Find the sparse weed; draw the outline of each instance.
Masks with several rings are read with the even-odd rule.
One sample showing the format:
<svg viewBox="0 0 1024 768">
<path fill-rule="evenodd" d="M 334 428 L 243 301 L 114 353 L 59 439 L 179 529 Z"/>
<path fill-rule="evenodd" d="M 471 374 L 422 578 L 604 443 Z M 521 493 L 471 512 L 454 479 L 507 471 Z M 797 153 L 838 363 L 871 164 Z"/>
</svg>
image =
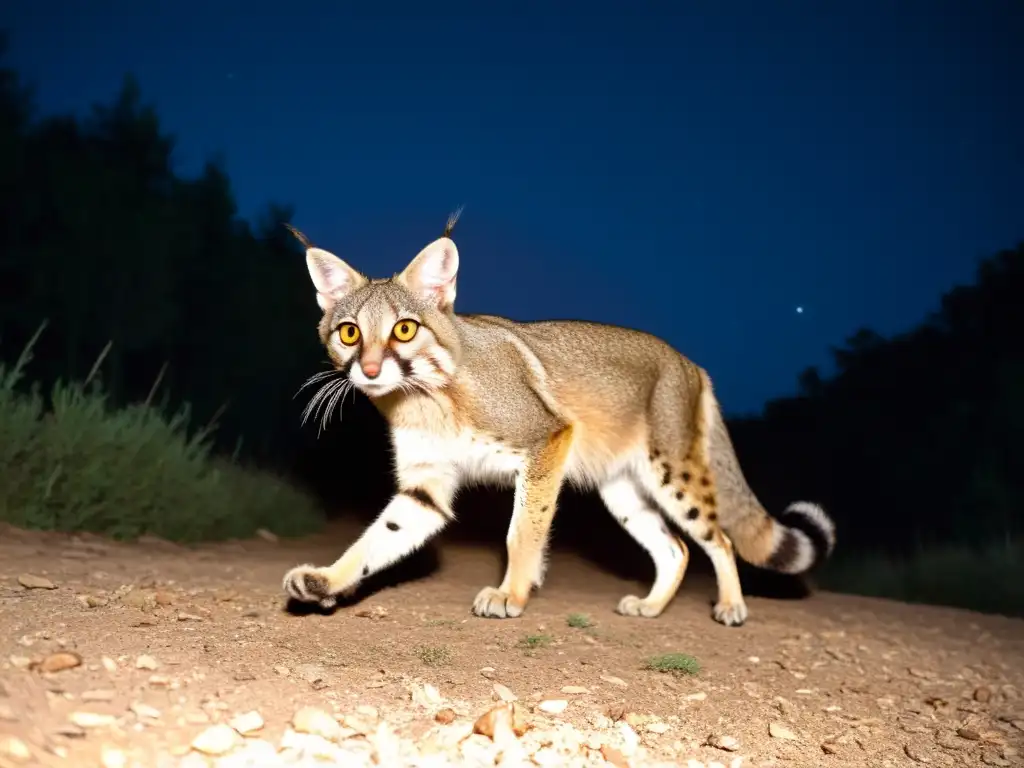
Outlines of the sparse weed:
<svg viewBox="0 0 1024 768">
<path fill-rule="evenodd" d="M 553 636 L 546 634 L 537 634 L 535 635 L 528 635 L 523 637 L 518 644 L 523 651 L 525 655 L 532 655 L 537 649 L 544 648 L 550 645 L 554 640 Z"/>
<path fill-rule="evenodd" d="M 646 660 L 645 667 L 650 670 L 672 673 L 678 675 L 697 675 L 700 670 L 700 665 L 696 658 L 688 654 L 678 653 L 669 653 L 651 657 Z"/>
<path fill-rule="evenodd" d="M 423 664 L 430 666 L 444 666 L 450 663 L 453 657 L 452 651 L 447 646 L 420 646 L 414 651 Z"/>
<path fill-rule="evenodd" d="M 567 618 L 567 623 L 569 627 L 577 629 L 591 629 L 594 625 L 593 621 L 586 614 L 578 613 L 570 613 Z"/>
<path fill-rule="evenodd" d="M 26 388 L 21 383 L 41 327 L 12 367 L 0 364 L 0 520 L 18 527 L 62 531 L 88 531 L 128 540 L 147 534 L 181 542 L 249 537 L 260 527 L 284 536 L 307 533 L 321 527 L 323 518 L 313 499 L 278 477 L 213 454 L 210 436 L 216 425 L 192 429 L 187 406 L 170 416 L 148 402 L 115 409 L 96 381 L 102 356 L 85 382 L 57 383 L 45 398 L 36 387 Z"/>
</svg>

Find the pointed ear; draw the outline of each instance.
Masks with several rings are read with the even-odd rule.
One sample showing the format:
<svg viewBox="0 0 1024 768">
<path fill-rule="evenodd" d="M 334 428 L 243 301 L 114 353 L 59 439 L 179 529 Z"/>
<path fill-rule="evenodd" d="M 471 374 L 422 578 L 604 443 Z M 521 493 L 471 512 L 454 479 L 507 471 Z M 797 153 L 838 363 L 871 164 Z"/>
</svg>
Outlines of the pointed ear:
<svg viewBox="0 0 1024 768">
<path fill-rule="evenodd" d="M 317 304 L 325 311 L 334 304 L 366 283 L 366 278 L 330 252 L 316 247 L 309 247 L 306 252 L 307 265 L 311 279 L 317 291 Z"/>
<path fill-rule="evenodd" d="M 452 240 L 446 237 L 441 237 L 428 245 L 419 253 L 398 277 L 407 288 L 438 308 L 443 310 L 451 308 L 454 304 L 456 293 L 456 279 L 459 263 L 459 257 L 457 248 Z"/>
</svg>

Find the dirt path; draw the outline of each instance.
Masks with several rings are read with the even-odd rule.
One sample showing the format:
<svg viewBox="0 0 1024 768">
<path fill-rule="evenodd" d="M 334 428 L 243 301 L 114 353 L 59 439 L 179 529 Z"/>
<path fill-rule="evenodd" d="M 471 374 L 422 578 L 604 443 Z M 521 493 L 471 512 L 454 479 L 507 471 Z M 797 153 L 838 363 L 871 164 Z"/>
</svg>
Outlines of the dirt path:
<svg viewBox="0 0 1024 768">
<path fill-rule="evenodd" d="M 570 556 L 555 556 L 547 584 L 521 620 L 480 620 L 467 612 L 475 591 L 495 579 L 498 552 L 447 545 L 442 568 L 430 577 L 384 590 L 332 615 L 291 615 L 282 609 L 281 575 L 298 562 L 330 562 L 351 533 L 339 531 L 301 543 L 257 541 L 188 549 L 157 542 L 121 545 L 102 540 L 6 530 L 0 541 L 0 765 L 125 766 L 273 766 L 345 753 L 344 765 L 403 765 L 398 753 L 435 754 L 414 765 L 447 765 L 442 756 L 460 755 L 472 766 L 529 756 L 544 765 L 631 765 L 785 766 L 1022 765 L 1024 730 L 1024 621 L 828 594 L 797 602 L 750 598 L 751 620 L 742 628 L 719 627 L 708 615 L 713 585 L 705 576 L 688 579 L 674 605 L 658 620 L 625 619 L 611 612 L 619 597 L 647 586 L 626 583 Z M 501 694 L 518 696 L 516 715 L 533 726 L 513 747 L 501 736 L 469 735 L 473 721 L 496 706 Z M 697 676 L 680 677 L 643 669 L 645 658 L 667 652 L 691 653 L 702 665 Z M 244 739 L 223 724 L 252 711 L 265 723 Z M 569 613 L 589 614 L 596 626 L 585 630 L 567 626 Z M 75 662 L 61 650 L 81 655 L 81 665 L 48 673 L 37 666 Z M 188 746 L 202 733 L 209 743 L 206 755 Z M 44 579 L 35 589 L 18 582 L 26 573 Z"/>
</svg>

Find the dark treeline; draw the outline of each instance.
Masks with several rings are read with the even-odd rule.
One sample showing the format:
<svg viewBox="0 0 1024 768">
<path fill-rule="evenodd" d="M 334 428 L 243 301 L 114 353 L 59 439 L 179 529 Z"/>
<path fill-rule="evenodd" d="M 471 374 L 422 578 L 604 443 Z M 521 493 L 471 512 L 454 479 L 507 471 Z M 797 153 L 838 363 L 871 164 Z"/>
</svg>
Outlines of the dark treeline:
<svg viewBox="0 0 1024 768">
<path fill-rule="evenodd" d="M 228 180 L 220 166 L 211 162 L 197 178 L 181 178 L 172 167 L 173 142 L 130 80 L 115 101 L 84 117 L 34 115 L 30 95 L 12 70 L 0 72 L 0 357 L 11 360 L 44 320 L 48 322 L 29 374 L 44 386 L 58 378 L 85 378 L 108 341 L 112 347 L 102 366 L 102 382 L 116 402 L 190 402 L 195 421 L 217 420 L 220 449 L 284 471 L 323 494 L 329 510 L 375 510 L 391 488 L 383 423 L 363 397 L 346 404 L 344 427 L 336 419 L 319 440 L 316 425 L 299 426 L 306 395 L 292 399 L 305 378 L 326 366 L 314 332 L 318 313 L 299 246 L 282 226 L 293 213 L 284 205 L 270 205 L 256 224 L 239 218 Z M 991 542 L 1020 536 L 1024 512 L 1024 460 L 1012 441 L 1024 433 L 1024 347 L 1016 330 L 1024 325 L 1024 246 L 983 261 L 975 283 L 947 293 L 936 313 L 910 332 L 889 339 L 863 329 L 834 351 L 837 373 L 826 380 L 812 369 L 800 377 L 800 395 L 770 402 L 761 417 L 731 420 L 734 440 L 751 484 L 769 508 L 776 511 L 795 498 L 814 498 L 828 505 L 841 526 L 842 549 L 847 554 L 882 549 L 901 554 L 932 543 Z M 592 509 L 593 500 L 569 499 L 559 531 L 567 531 L 566 519 Z M 512 505 L 505 499 L 488 530 L 502 531 Z"/>
</svg>

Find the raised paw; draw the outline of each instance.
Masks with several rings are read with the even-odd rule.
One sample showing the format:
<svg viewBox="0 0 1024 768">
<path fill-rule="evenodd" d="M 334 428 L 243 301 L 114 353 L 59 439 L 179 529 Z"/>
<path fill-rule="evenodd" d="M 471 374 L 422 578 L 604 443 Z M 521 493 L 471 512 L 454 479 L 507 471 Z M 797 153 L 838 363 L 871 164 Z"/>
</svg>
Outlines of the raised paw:
<svg viewBox="0 0 1024 768">
<path fill-rule="evenodd" d="M 308 603 L 317 603 L 322 607 L 326 609 L 332 608 L 336 603 L 336 596 L 331 592 L 329 579 L 322 569 L 309 564 L 305 564 L 294 568 L 287 572 L 283 581 L 283 586 L 286 593 L 295 600 Z"/>
<path fill-rule="evenodd" d="M 488 587 L 481 590 L 473 601 L 472 612 L 476 616 L 488 618 L 515 618 L 521 616 L 524 607 L 514 603 L 511 599 L 510 595 L 496 588 Z"/>
<path fill-rule="evenodd" d="M 661 607 L 655 605 L 638 597 L 632 595 L 628 595 L 621 599 L 615 611 L 624 616 L 635 617 L 654 618 L 661 614 Z"/>
<path fill-rule="evenodd" d="M 744 624 L 748 616 L 748 610 L 744 602 L 736 603 L 717 603 L 713 609 L 713 616 L 715 620 L 724 625 L 729 626 L 740 626 Z"/>
</svg>

